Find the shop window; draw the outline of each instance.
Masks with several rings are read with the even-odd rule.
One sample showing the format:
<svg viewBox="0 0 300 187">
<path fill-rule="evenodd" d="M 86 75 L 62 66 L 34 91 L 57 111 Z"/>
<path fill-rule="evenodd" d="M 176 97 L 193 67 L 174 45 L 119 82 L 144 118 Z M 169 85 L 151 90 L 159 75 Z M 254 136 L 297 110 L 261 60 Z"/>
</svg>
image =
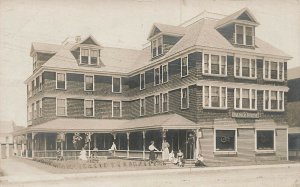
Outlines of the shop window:
<svg viewBox="0 0 300 187">
<path fill-rule="evenodd" d="M 274 150 L 274 131 L 272 130 L 257 130 L 256 133 L 256 149 L 259 150 Z"/>
<path fill-rule="evenodd" d="M 235 151 L 236 149 L 236 131 L 234 130 L 216 130 L 215 133 L 216 133 L 215 138 L 216 136 L 215 143 L 216 143 L 215 145 L 216 151 Z"/>
</svg>

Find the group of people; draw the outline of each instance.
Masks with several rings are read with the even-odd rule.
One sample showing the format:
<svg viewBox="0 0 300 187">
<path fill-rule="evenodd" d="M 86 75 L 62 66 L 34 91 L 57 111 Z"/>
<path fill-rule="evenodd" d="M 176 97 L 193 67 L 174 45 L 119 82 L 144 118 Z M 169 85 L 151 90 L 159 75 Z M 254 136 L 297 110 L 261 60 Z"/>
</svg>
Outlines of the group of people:
<svg viewBox="0 0 300 187">
<path fill-rule="evenodd" d="M 184 167 L 184 155 L 180 148 L 175 156 L 173 149 L 170 153 L 169 150 L 169 144 L 165 139 L 162 145 L 162 154 L 163 160 L 167 160 L 168 157 L 169 162 L 179 166 L 180 167 Z M 151 141 L 151 143 L 149 147 L 148 148 L 150 152 L 149 158 L 150 162 L 150 164 L 154 162 L 155 163 L 156 156 L 155 155 L 155 151 L 159 151 L 158 150 L 154 145 L 154 141 Z M 198 167 L 205 167 L 203 155 L 202 154 L 198 154 L 195 162 L 195 166 Z"/>
</svg>

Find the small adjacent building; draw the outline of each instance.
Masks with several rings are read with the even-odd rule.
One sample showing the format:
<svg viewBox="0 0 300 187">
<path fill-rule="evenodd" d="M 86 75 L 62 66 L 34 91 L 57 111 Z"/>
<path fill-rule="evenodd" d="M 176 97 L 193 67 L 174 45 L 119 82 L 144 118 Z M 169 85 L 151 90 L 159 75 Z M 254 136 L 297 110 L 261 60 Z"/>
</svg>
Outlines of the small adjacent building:
<svg viewBox="0 0 300 187">
<path fill-rule="evenodd" d="M 30 54 L 33 59 L 33 73 L 25 82 L 27 86 L 27 95 L 28 127 L 14 133 L 15 140 L 25 148 L 25 157 L 54 157 L 57 149 L 61 149 L 64 157 L 77 157 L 82 146 L 97 154 L 104 154 L 115 141 L 117 148 L 115 155 L 121 157 L 147 159 L 149 154 L 148 147 L 153 139 L 156 147 L 160 150 L 166 146 L 165 141 L 169 143 L 169 149 L 176 153 L 180 148 L 187 159 L 195 159 L 197 154 L 202 153 L 206 160 L 220 162 L 225 161 L 282 160 L 288 159 L 288 131 L 286 107 L 287 102 L 287 64 L 290 56 L 259 38 L 255 32 L 260 23 L 249 9 L 245 8 L 225 17 L 215 14 L 204 14 L 179 26 L 154 23 L 148 36 L 149 46 L 139 50 L 105 47 L 92 36 L 69 38 L 61 44 L 32 43 Z M 165 159 L 162 153 L 158 151 L 158 158 Z"/>
</svg>

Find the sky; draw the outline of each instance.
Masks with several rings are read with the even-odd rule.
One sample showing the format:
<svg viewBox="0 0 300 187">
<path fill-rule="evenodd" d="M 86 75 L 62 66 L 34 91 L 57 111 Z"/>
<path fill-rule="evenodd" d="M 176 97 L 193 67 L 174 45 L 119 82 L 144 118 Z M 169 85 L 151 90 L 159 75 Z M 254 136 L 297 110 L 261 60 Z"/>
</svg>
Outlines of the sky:
<svg viewBox="0 0 300 187">
<path fill-rule="evenodd" d="M 137 49 L 141 49 L 143 45 L 147 43 L 147 37 L 151 29 L 153 23 L 157 22 L 166 24 L 177 25 L 199 14 L 205 10 L 208 11 L 228 15 L 245 7 L 248 7 L 260 24 L 256 29 L 256 35 L 265 41 L 282 50 L 294 58 L 288 62 L 288 68 L 300 66 L 300 0 L 183 0 L 81 0 L 0 0 L 0 120 L 13 120 L 19 125 L 26 126 L 27 122 L 26 113 L 26 86 L 24 82 L 32 73 L 32 59 L 29 54 L 32 42 L 41 42 L 59 44 L 68 37 L 80 35 L 93 35 L 100 44 L 104 46 L 111 46 Z"/>
</svg>

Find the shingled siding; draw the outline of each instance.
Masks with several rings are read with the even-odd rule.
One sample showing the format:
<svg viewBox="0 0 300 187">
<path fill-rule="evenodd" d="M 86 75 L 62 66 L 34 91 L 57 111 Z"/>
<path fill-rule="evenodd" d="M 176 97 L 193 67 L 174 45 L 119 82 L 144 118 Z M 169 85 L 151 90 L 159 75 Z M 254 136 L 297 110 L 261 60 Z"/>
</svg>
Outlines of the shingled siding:
<svg viewBox="0 0 300 187">
<path fill-rule="evenodd" d="M 146 100 L 146 115 L 153 115 L 154 113 L 154 96 L 150 96 L 145 98 Z"/>
<path fill-rule="evenodd" d="M 254 149 L 255 147 L 255 130 L 253 129 L 238 129 L 237 134 L 237 147 L 238 157 L 241 158 L 245 159 L 245 161 L 249 161 L 254 159 L 255 155 Z"/>
<path fill-rule="evenodd" d="M 288 159 L 287 158 L 287 130 L 285 129 L 277 129 L 276 132 L 276 156 L 281 159 L 284 160 Z"/>
<path fill-rule="evenodd" d="M 214 159 L 214 153 L 213 155 L 214 149 L 214 130 L 212 129 L 202 129 L 202 136 L 199 140 L 199 152 L 202 153 L 203 157 L 207 160 L 211 160 Z"/>
<path fill-rule="evenodd" d="M 42 116 L 32 120 L 32 125 L 37 125 L 51 120 L 56 119 L 56 98 L 47 97 L 42 99 Z"/>
<path fill-rule="evenodd" d="M 84 117 L 84 100 L 82 99 L 67 99 L 67 116 L 69 117 L 73 117 L 77 118 Z"/>
</svg>

